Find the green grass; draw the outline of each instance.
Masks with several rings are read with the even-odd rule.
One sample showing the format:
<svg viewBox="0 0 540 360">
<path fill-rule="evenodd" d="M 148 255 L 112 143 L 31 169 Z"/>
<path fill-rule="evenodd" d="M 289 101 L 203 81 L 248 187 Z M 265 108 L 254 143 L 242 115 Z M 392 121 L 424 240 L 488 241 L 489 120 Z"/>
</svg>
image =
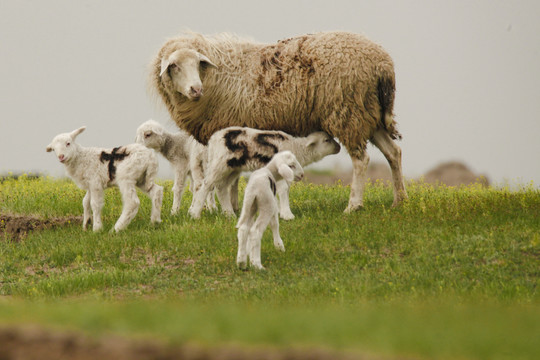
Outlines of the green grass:
<svg viewBox="0 0 540 360">
<path fill-rule="evenodd" d="M 22 242 L 0 241 L 0 307 L 0 322 L 35 322 L 51 325 L 81 328 L 92 333 L 151 334 L 174 342 L 227 343 L 318 346 L 377 354 L 434 358 L 539 358 L 540 352 L 540 296 L 538 290 L 540 274 L 540 191 L 532 185 L 514 189 L 473 186 L 455 188 L 435 187 L 421 183 L 408 183 L 409 201 L 396 209 L 391 208 L 392 190 L 382 185 L 367 185 L 364 210 L 350 215 L 342 213 L 348 202 L 349 187 L 296 184 L 291 191 L 291 208 L 297 219 L 279 224 L 287 252 L 274 251 L 269 230 L 263 236 L 262 259 L 267 271 L 242 271 L 235 268 L 236 242 L 235 220 L 206 212 L 198 222 L 186 216 L 191 195 L 185 194 L 180 216 L 169 216 L 172 200 L 171 183 L 166 181 L 162 225 L 155 227 L 149 224 L 150 202 L 141 193 L 141 211 L 125 232 L 118 234 L 83 232 L 79 224 L 29 234 Z M 82 214 L 82 191 L 69 181 L 49 178 L 22 178 L 4 179 L 0 184 L 0 212 L 30 214 L 51 217 Z M 103 215 L 106 229 L 112 228 L 122 208 L 118 190 L 108 190 Z"/>
</svg>

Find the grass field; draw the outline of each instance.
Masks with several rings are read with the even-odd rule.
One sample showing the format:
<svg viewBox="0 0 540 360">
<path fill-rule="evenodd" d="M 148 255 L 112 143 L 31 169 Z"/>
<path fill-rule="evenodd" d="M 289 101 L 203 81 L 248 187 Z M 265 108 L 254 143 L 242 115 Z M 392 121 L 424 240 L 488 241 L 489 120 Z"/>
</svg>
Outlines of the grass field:
<svg viewBox="0 0 540 360">
<path fill-rule="evenodd" d="M 180 216 L 168 215 L 172 203 L 171 182 L 166 182 L 162 224 L 156 227 L 149 224 L 150 203 L 141 193 L 141 211 L 125 232 L 118 234 L 83 232 L 79 223 L 29 233 L 18 243 L 3 235 L 0 248 L 0 324 L 28 323 L 82 330 L 90 334 L 148 335 L 174 343 L 195 343 L 205 345 L 239 344 L 249 346 L 268 345 L 278 347 L 317 347 L 378 356 L 422 358 L 540 359 L 540 191 L 532 185 L 514 189 L 473 186 L 454 188 L 408 183 L 409 201 L 395 209 L 391 208 L 392 190 L 381 184 L 367 185 L 364 210 L 350 215 L 342 213 L 348 202 L 349 187 L 296 184 L 291 190 L 291 208 L 297 219 L 279 224 L 287 252 L 274 251 L 269 230 L 263 238 L 262 259 L 267 271 L 241 271 L 235 267 L 236 245 L 235 220 L 206 212 L 199 221 L 188 219 L 187 210 L 191 197 L 186 191 Z M 46 218 L 82 215 L 82 192 L 71 181 L 42 177 L 35 179 L 23 176 L 16 180 L 8 178 L 0 182 L 0 213 L 35 215 Z M 113 226 L 122 208 L 118 191 L 108 190 L 103 215 L 107 230 Z"/>
</svg>

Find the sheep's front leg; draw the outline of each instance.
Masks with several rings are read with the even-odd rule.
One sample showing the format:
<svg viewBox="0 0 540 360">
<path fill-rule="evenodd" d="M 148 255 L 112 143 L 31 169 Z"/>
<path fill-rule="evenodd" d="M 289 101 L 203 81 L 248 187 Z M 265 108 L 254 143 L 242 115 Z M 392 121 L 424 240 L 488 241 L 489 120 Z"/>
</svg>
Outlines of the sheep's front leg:
<svg viewBox="0 0 540 360">
<path fill-rule="evenodd" d="M 345 210 L 345 213 L 350 213 L 354 211 L 359 210 L 363 208 L 363 195 L 366 178 L 366 174 L 367 168 L 369 161 L 369 157 L 366 150 L 357 152 L 358 155 L 351 154 L 351 158 L 353 163 L 353 176 L 351 186 L 351 191 L 349 200 L 349 204 Z"/>
<path fill-rule="evenodd" d="M 182 163 L 175 167 L 175 175 L 174 182 L 172 190 L 173 190 L 173 203 L 171 211 L 171 214 L 174 215 L 177 213 L 180 207 L 185 185 L 185 181 L 187 177 L 188 170 L 187 168 L 187 164 Z"/>
<path fill-rule="evenodd" d="M 83 230 L 86 231 L 88 223 L 91 217 L 91 198 L 90 191 L 87 191 L 83 199 Z"/>
<path fill-rule="evenodd" d="M 118 184 L 121 194 L 122 194 L 123 206 L 122 214 L 111 231 L 115 231 L 118 232 L 126 228 L 136 215 L 139 207 L 140 201 L 137 195 L 136 190 L 135 184 L 130 182 Z"/>
<path fill-rule="evenodd" d="M 278 198 L 279 196 L 279 215 L 282 219 L 287 220 L 291 220 L 295 218 L 295 217 L 290 208 L 289 195 L 289 191 L 290 187 L 285 180 L 281 180 L 276 183 Z"/>
<path fill-rule="evenodd" d="M 92 210 L 93 216 L 93 232 L 100 231 L 103 227 L 101 219 L 101 213 L 104 203 L 104 189 L 100 188 L 95 188 L 90 191 L 90 205 Z"/>
</svg>

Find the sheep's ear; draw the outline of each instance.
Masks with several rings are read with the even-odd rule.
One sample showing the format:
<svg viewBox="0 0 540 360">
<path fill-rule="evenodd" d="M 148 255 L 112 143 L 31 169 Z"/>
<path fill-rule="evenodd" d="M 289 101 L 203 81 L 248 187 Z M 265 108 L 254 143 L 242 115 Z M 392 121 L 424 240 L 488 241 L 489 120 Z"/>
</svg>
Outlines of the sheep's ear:
<svg viewBox="0 0 540 360">
<path fill-rule="evenodd" d="M 70 133 L 71 138 L 72 138 L 74 141 L 76 137 L 86 129 L 86 126 L 84 126 Z"/>
<path fill-rule="evenodd" d="M 46 148 L 46 152 L 50 152 L 53 151 L 52 144 L 49 144 Z"/>
<path fill-rule="evenodd" d="M 280 164 L 278 168 L 278 173 L 289 183 L 291 183 L 294 179 L 294 174 L 291 168 L 286 164 Z"/>
<path fill-rule="evenodd" d="M 209 58 L 204 55 L 200 53 L 198 53 L 199 58 L 200 62 L 204 62 L 205 63 L 212 67 L 217 68 L 219 67 L 212 62 L 211 62 Z"/>
<path fill-rule="evenodd" d="M 160 77 L 165 73 L 170 65 L 170 61 L 169 58 L 162 57 L 161 64 Z"/>
</svg>

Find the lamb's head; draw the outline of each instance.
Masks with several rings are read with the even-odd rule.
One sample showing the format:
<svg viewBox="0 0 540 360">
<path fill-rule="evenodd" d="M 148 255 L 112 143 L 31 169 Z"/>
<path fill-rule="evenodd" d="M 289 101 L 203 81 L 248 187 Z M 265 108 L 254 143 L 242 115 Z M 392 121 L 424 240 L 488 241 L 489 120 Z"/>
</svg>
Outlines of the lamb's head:
<svg viewBox="0 0 540 360">
<path fill-rule="evenodd" d="M 297 160 L 295 156 L 292 152 L 288 151 L 283 151 L 274 155 L 270 162 L 269 162 L 267 166 L 276 168 L 279 175 L 289 183 L 293 181 L 298 181 L 303 178 L 304 172 L 302 167 Z"/>
<path fill-rule="evenodd" d="M 314 132 L 307 136 L 306 149 L 307 150 L 306 163 L 310 163 L 318 161 L 325 157 L 325 156 L 339 153 L 341 147 L 330 135 L 325 132 L 320 131 L 318 132 Z"/>
<path fill-rule="evenodd" d="M 168 56 L 161 59 L 161 67 L 160 76 L 168 75 L 171 79 L 175 91 L 179 92 L 190 100 L 198 100 L 203 94 L 203 85 L 201 79 L 201 70 L 204 71 L 208 67 L 212 67 L 217 68 L 217 66 L 213 63 L 204 55 L 192 49 L 181 49 L 175 51 Z"/>
<path fill-rule="evenodd" d="M 145 145 L 146 147 L 160 151 L 163 146 L 165 140 L 163 136 L 164 132 L 163 126 L 157 122 L 153 120 L 148 120 L 139 126 L 136 133 L 136 142 Z"/>
<path fill-rule="evenodd" d="M 54 151 L 58 158 L 61 163 L 67 163 L 75 157 L 76 157 L 79 151 L 79 146 L 75 142 L 76 137 L 87 128 L 84 126 L 80 128 L 69 133 L 63 133 L 58 135 L 54 137 L 51 143 L 47 146 L 46 151 L 49 152 Z"/>
</svg>

